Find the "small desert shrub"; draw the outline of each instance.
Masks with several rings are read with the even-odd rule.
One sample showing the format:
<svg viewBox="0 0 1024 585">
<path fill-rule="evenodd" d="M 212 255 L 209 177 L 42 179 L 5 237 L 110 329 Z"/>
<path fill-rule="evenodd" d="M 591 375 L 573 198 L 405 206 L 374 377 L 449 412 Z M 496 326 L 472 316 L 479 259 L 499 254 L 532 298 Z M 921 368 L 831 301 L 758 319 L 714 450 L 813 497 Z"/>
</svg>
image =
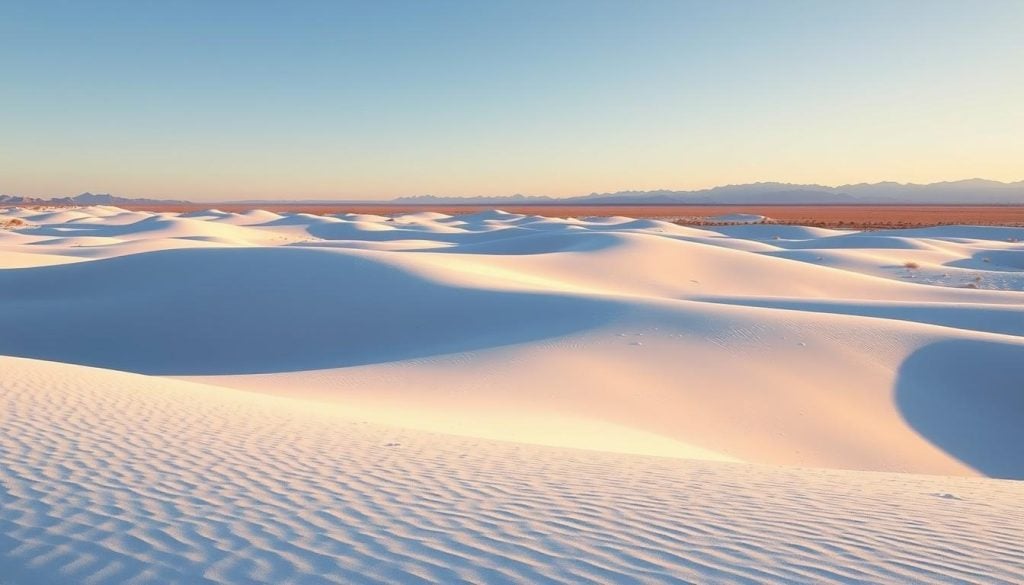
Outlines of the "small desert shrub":
<svg viewBox="0 0 1024 585">
<path fill-rule="evenodd" d="M 918 269 L 919 268 L 919 264 L 917 262 L 910 261 L 906 262 L 905 262 L 903 266 L 907 269 L 910 270 Z"/>
</svg>

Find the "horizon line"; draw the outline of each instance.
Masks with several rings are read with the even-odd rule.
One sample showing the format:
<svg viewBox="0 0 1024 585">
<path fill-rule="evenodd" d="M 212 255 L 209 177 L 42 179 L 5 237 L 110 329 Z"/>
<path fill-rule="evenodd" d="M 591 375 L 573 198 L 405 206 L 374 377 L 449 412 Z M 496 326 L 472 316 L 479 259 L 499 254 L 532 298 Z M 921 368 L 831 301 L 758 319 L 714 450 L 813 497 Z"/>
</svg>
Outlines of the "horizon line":
<svg viewBox="0 0 1024 585">
<path fill-rule="evenodd" d="M 834 185 L 819 183 L 798 183 L 770 180 L 757 181 L 744 183 L 729 183 L 701 188 L 663 188 L 642 190 L 628 189 L 613 191 L 596 191 L 571 195 L 554 195 L 517 193 L 493 195 L 450 195 L 429 193 L 407 194 L 375 199 L 367 199 L 355 197 L 343 198 L 255 198 L 217 199 L 194 201 L 190 199 L 179 199 L 174 197 L 142 195 L 117 195 L 110 191 L 105 192 L 88 190 L 72 195 L 53 194 L 45 195 L 24 195 L 0 192 L 0 197 L 19 197 L 44 200 L 72 198 L 88 195 L 100 196 L 105 195 L 130 199 L 141 199 L 171 201 L 179 201 L 191 203 L 218 203 L 225 204 L 258 202 L 309 203 L 313 202 L 334 203 L 381 203 L 404 199 L 506 199 L 511 198 L 524 199 L 569 200 L 593 196 L 630 194 L 661 193 L 698 193 L 733 187 L 772 185 L 800 187 L 817 187 L 834 190 L 850 187 L 892 185 L 899 187 L 929 187 L 940 185 L 975 182 L 983 182 L 1009 186 L 1024 184 L 1024 179 L 1004 181 L 979 177 L 946 180 L 924 183 L 885 180 L 874 182 L 866 181 Z"/>
</svg>

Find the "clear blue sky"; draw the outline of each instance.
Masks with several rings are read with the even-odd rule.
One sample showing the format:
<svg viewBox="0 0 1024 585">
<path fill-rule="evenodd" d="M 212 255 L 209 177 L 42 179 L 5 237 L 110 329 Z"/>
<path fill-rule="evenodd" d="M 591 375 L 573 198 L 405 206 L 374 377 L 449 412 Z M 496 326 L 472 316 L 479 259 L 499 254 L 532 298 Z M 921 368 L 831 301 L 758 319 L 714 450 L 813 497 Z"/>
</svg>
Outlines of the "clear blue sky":
<svg viewBox="0 0 1024 585">
<path fill-rule="evenodd" d="M 0 193 L 48 195 L 85 191 L 207 200 L 246 198 L 378 198 L 410 194 L 571 194 L 628 189 L 690 188 L 764 180 L 834 184 L 882 180 L 925 182 L 978 176 L 1001 180 L 1024 179 L 1024 5 L 1023 1 L 620 1 L 381 1 L 251 2 L 205 1 L 57 2 L 0 0 Z"/>
</svg>

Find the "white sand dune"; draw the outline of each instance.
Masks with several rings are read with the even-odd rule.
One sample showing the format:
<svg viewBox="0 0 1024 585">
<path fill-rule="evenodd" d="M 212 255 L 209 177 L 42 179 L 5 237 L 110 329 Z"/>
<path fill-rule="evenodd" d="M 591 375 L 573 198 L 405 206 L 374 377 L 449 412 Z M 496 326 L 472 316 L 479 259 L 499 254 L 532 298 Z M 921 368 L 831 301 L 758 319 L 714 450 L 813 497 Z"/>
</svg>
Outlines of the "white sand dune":
<svg viewBox="0 0 1024 585">
<path fill-rule="evenodd" d="M 25 224 L 0 232 L 0 355 L 1 417 L 0 583 L 247 582 L 1020 582 L 1024 577 L 1022 508 L 1024 480 L 1024 247 L 1018 230 L 961 226 L 863 233 L 765 224 L 698 229 L 621 217 L 562 220 L 494 211 L 454 217 L 428 212 L 398 216 L 199 212 L 179 216 L 101 208 L 44 211 L 0 210 L 0 221 L 17 217 Z"/>
<path fill-rule="evenodd" d="M 575 582 L 816 582 L 1017 583 L 1024 569 L 1022 488 L 1019 482 L 906 475 L 791 469 L 628 456 L 518 445 L 365 424 L 318 405 L 138 375 L 15 358 L 0 358 L 4 373 L 2 398 L 4 499 L 0 515 L 0 569 L 8 583 L 220 583 Z"/>
</svg>

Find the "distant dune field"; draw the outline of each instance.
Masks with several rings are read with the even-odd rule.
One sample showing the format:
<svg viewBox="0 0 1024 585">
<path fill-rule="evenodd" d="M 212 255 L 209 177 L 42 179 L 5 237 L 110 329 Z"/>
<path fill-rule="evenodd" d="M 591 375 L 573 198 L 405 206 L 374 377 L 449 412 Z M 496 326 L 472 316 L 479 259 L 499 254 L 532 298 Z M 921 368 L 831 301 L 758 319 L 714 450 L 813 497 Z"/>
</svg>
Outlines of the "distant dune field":
<svg viewBox="0 0 1024 585">
<path fill-rule="evenodd" d="M 687 224 L 699 223 L 698 218 L 744 213 L 765 216 L 779 222 L 826 227 L 873 228 L 921 227 L 950 224 L 995 225 L 1024 225 L 1024 206 L 990 205 L 957 206 L 937 205 L 602 205 L 591 206 L 570 205 L 500 205 L 501 209 L 514 213 L 555 217 L 617 216 L 677 220 Z M 125 206 L 132 210 L 162 212 L 192 212 L 215 207 L 223 211 L 236 212 L 259 209 L 277 212 L 298 212 L 316 214 L 352 213 L 386 215 L 422 211 L 436 212 L 450 215 L 472 213 L 493 209 L 494 205 L 401 205 L 368 203 L 311 205 L 307 204 L 227 204 L 197 203 L 186 205 Z"/>
</svg>

